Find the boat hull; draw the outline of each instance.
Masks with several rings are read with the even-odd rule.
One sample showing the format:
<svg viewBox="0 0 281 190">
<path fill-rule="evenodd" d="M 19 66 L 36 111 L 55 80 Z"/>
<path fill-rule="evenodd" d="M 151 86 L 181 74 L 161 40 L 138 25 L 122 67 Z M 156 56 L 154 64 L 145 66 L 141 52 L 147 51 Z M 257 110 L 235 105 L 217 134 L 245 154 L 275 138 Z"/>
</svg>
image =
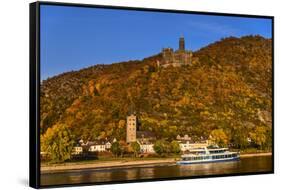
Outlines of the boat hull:
<svg viewBox="0 0 281 190">
<path fill-rule="evenodd" d="M 197 164 L 207 163 L 220 162 L 225 162 L 232 161 L 236 161 L 240 160 L 240 157 L 232 157 L 234 158 L 220 159 L 212 159 L 202 160 L 186 161 L 178 161 L 177 163 L 178 165 L 182 165 Z"/>
</svg>

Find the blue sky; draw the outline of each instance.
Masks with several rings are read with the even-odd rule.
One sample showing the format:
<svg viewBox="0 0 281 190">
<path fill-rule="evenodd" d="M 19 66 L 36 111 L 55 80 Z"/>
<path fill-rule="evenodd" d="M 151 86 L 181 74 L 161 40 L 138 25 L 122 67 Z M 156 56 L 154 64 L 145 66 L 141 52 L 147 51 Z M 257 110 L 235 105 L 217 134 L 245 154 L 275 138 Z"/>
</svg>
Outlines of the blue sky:
<svg viewBox="0 0 281 190">
<path fill-rule="evenodd" d="M 267 38 L 272 38 L 271 19 L 204 15 L 137 11 L 105 9 L 78 7 L 72 7 L 48 5 L 41 5 L 40 14 L 40 25 L 41 77 L 42 80 L 67 71 L 76 70 L 97 64 L 108 64 L 123 61 L 141 59 L 160 52 L 163 47 L 167 47 L 178 48 L 178 39 L 181 35 L 185 37 L 186 49 L 197 50 L 207 45 L 224 37 L 233 36 L 238 37 L 251 34 L 254 35 L 258 34 Z"/>
</svg>

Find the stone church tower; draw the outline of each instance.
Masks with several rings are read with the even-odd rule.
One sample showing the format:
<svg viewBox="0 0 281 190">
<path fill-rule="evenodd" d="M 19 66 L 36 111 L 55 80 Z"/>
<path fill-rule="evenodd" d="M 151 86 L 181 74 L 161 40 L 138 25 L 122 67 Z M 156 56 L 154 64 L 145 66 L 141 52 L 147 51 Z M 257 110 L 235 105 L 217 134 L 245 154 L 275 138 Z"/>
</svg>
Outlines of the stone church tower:
<svg viewBox="0 0 281 190">
<path fill-rule="evenodd" d="M 129 116 L 127 116 L 126 129 L 126 141 L 127 143 L 134 142 L 136 141 L 136 137 L 137 125 L 137 119 L 136 115 L 132 114 Z"/>
<path fill-rule="evenodd" d="M 185 51 L 185 42 L 184 37 L 180 37 L 179 42 L 179 50 L 181 51 Z"/>
</svg>

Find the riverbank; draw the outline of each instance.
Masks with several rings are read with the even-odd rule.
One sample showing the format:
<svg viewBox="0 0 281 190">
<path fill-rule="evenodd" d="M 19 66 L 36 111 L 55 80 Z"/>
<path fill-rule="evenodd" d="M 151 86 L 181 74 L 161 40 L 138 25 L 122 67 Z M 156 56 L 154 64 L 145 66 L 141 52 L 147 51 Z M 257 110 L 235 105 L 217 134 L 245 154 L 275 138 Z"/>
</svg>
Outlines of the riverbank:
<svg viewBox="0 0 281 190">
<path fill-rule="evenodd" d="M 175 164 L 176 162 L 179 158 L 157 158 L 143 159 L 145 160 L 139 159 L 135 159 L 121 158 L 118 160 L 113 160 L 101 161 L 97 160 L 84 162 L 77 162 L 58 164 L 52 164 L 48 165 L 46 164 L 42 166 L 41 167 L 41 173 L 48 173 L 65 172 L 69 170 L 73 170 L 94 169 L 105 169 L 120 168 L 141 167 L 158 166 L 171 164 Z M 270 156 L 272 155 L 271 151 L 266 153 L 253 153 L 241 154 L 240 156 L 243 158 L 247 157 L 264 156 Z"/>
<path fill-rule="evenodd" d="M 240 154 L 240 157 L 247 157 L 262 156 L 272 156 L 272 153 L 270 152 L 265 152 L 263 153 L 248 153 Z"/>
<path fill-rule="evenodd" d="M 71 170 L 93 169 L 103 169 L 125 167 L 134 167 L 153 166 L 162 165 L 173 164 L 176 162 L 176 158 L 158 158 L 160 159 L 142 160 L 127 160 L 125 159 L 117 161 L 95 161 L 92 163 L 75 163 L 77 164 L 71 163 L 61 164 L 41 166 L 41 173 L 48 173 L 64 171 Z"/>
</svg>

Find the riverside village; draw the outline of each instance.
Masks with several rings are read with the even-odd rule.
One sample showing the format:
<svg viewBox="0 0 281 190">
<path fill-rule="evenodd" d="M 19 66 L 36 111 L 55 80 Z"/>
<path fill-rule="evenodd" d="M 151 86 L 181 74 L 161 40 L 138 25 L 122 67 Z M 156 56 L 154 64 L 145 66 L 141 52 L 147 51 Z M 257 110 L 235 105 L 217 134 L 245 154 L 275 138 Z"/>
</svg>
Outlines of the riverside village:
<svg viewBox="0 0 281 190">
<path fill-rule="evenodd" d="M 187 134 L 182 136 L 178 135 L 175 139 L 170 142 L 159 140 L 157 140 L 153 132 L 138 130 L 138 120 L 136 114 L 132 114 L 126 117 L 126 142 L 120 141 L 118 142 L 116 138 L 108 139 L 98 139 L 94 141 L 88 141 L 84 142 L 84 140 L 80 139 L 71 151 L 71 160 L 107 160 L 111 158 L 125 159 L 128 158 L 141 159 L 148 158 L 160 158 L 167 157 L 175 159 L 169 162 L 175 162 L 178 164 L 190 164 L 211 162 L 224 161 L 234 161 L 239 160 L 240 156 L 239 152 L 232 152 L 228 151 L 228 148 L 221 148 L 219 147 L 211 141 L 202 138 L 200 141 L 193 141 Z M 41 152 L 41 159 L 44 161 L 48 154 Z M 178 157 L 181 153 L 181 159 Z"/>
<path fill-rule="evenodd" d="M 132 115 L 127 116 L 126 131 L 126 141 L 125 146 L 129 145 L 132 143 L 136 143 L 140 146 L 138 152 L 143 156 L 156 153 L 154 149 L 154 144 L 157 139 L 156 138 L 153 132 L 147 131 L 142 131 L 138 130 L 137 120 L 137 116 L 134 114 L 130 114 Z M 73 149 L 72 154 L 75 155 L 81 155 L 86 152 L 90 152 L 103 153 L 111 151 L 112 144 L 117 142 L 116 138 L 112 138 L 114 139 L 109 139 L 83 142 L 81 139 Z M 191 149 L 208 147 L 210 145 L 208 140 L 203 139 L 199 142 L 194 142 L 187 134 L 183 136 L 177 135 L 177 138 L 175 140 L 178 144 L 181 152 L 185 152 Z"/>
</svg>

